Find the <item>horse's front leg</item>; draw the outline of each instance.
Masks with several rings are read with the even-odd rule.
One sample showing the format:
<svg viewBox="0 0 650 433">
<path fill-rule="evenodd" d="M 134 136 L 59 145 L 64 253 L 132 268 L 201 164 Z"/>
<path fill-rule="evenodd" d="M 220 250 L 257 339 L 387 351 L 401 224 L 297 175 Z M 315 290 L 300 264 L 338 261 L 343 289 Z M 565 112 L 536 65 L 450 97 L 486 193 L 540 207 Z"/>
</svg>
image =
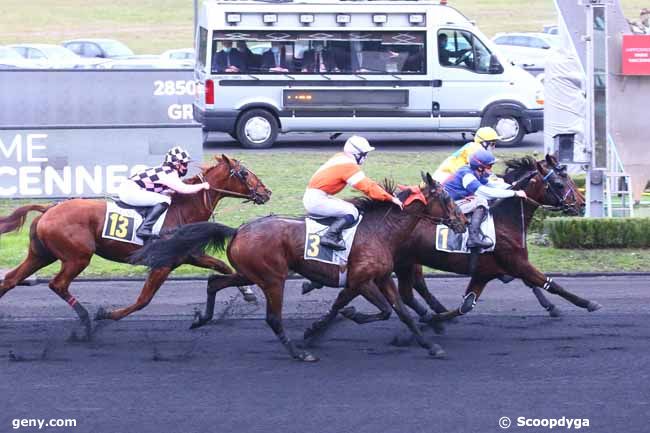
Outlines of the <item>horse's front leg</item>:
<svg viewBox="0 0 650 433">
<path fill-rule="evenodd" d="M 201 255 L 199 256 L 191 256 L 186 259 L 185 263 L 202 268 L 211 269 L 222 274 L 228 275 L 229 274 L 233 274 L 233 270 L 224 262 L 208 255 Z M 240 285 L 238 288 L 245 301 L 253 303 L 258 301 L 255 294 L 249 287 Z"/>
<path fill-rule="evenodd" d="M 548 299 L 540 288 L 534 286 L 530 286 L 533 293 L 536 297 L 541 306 L 548 312 L 551 317 L 559 317 L 562 315 L 561 310 L 550 301 Z"/>
<path fill-rule="evenodd" d="M 406 309 L 398 293 L 397 288 L 390 275 L 377 282 L 379 283 L 379 288 L 400 319 L 410 330 L 421 347 L 425 348 L 433 358 L 444 358 L 446 355 L 445 351 L 437 344 L 433 344 L 426 340 L 415 322 Z"/>
<path fill-rule="evenodd" d="M 341 290 L 332 306 L 325 315 L 324 315 L 312 324 L 304 333 L 303 338 L 309 342 L 313 342 L 315 338 L 321 337 L 323 334 L 329 327 L 340 311 L 350 302 L 360 294 L 355 290 L 349 287 L 346 287 Z"/>
<path fill-rule="evenodd" d="M 119 320 L 134 312 L 142 309 L 148 305 L 162 284 L 167 278 L 173 269 L 172 267 L 153 269 L 149 274 L 140 294 L 135 303 L 127 307 L 110 311 L 103 308 L 99 308 L 95 316 L 95 320 L 104 320 L 108 319 L 115 320 Z"/>
<path fill-rule="evenodd" d="M 422 297 L 426 300 L 424 292 L 437 303 L 436 307 L 431 307 L 438 313 L 446 312 L 448 310 L 438 302 L 429 292 L 423 277 L 421 266 L 417 265 L 394 270 L 398 279 L 398 290 L 403 302 L 417 313 L 421 322 L 429 323 L 437 334 L 444 333 L 444 327 L 442 323 L 430 320 L 434 317 L 432 313 L 414 297 L 413 292 L 414 287 Z M 427 302 L 430 306 L 433 304 Z"/>
<path fill-rule="evenodd" d="M 599 303 L 582 298 L 566 290 L 550 278 L 545 275 L 526 260 L 520 260 L 512 266 L 517 272 L 519 277 L 530 287 L 542 288 L 550 293 L 558 295 L 575 305 L 582 308 L 586 309 L 590 312 L 598 310 L 603 307 Z"/>
<path fill-rule="evenodd" d="M 477 301 L 488 282 L 493 278 L 489 277 L 484 277 L 476 273 L 472 276 L 467 288 L 461 304 L 458 308 L 448 312 L 435 315 L 430 320 L 434 322 L 446 321 L 470 312 L 475 306 Z"/>
</svg>

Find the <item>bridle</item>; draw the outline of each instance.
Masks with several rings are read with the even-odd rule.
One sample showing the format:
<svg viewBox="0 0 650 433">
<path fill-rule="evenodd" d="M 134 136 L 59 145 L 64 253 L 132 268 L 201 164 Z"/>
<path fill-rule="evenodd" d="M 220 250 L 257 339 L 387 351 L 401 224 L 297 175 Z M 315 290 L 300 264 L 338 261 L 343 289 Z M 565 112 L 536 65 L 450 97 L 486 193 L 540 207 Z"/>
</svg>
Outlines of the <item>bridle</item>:
<svg viewBox="0 0 650 433">
<path fill-rule="evenodd" d="M 420 212 L 410 212 L 405 209 L 406 213 L 417 217 L 431 222 L 435 224 L 443 224 L 447 226 L 453 224 L 454 220 L 451 216 L 445 217 L 436 217 Z M 436 190 L 436 197 L 438 201 L 441 206 L 441 208 L 445 209 L 445 202 L 444 198 L 447 193 L 443 190 L 440 191 Z"/>
<path fill-rule="evenodd" d="M 529 172 L 517 181 L 513 183 L 513 190 L 520 184 L 531 180 L 533 177 L 538 176 L 542 179 L 545 194 L 549 193 L 556 201 L 557 205 L 544 205 L 529 197 L 525 199 L 535 206 L 551 211 L 561 211 L 566 213 L 571 210 L 576 211 L 577 200 L 575 190 L 570 184 L 566 184 L 567 190 L 563 196 L 557 190 L 550 180 L 553 175 L 559 175 L 555 170 L 555 168 L 552 168 L 543 176 L 538 166 L 535 170 Z M 566 200 L 571 192 L 573 198 L 573 202 L 567 203 Z"/>
<path fill-rule="evenodd" d="M 245 169 L 239 166 L 230 168 L 229 177 L 235 177 L 243 183 L 249 188 L 249 194 L 244 194 L 229 190 L 214 187 L 210 185 L 209 190 L 203 190 L 203 198 L 204 206 L 211 211 L 214 207 L 214 199 L 210 196 L 209 192 L 214 191 L 229 197 L 242 198 L 247 202 L 252 201 L 256 203 L 261 202 L 262 197 L 255 188 L 249 185 L 246 179 Z M 207 182 L 203 173 L 199 173 L 197 176 L 201 182 Z"/>
</svg>

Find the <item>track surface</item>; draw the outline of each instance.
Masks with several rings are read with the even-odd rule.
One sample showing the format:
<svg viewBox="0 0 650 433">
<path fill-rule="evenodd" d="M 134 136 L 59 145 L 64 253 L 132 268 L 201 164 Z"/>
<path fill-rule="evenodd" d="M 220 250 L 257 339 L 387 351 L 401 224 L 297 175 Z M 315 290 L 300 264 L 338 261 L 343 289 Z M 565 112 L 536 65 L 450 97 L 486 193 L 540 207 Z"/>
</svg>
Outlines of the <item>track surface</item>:
<svg viewBox="0 0 650 433">
<path fill-rule="evenodd" d="M 516 427 L 516 417 L 590 419 L 583 432 L 649 432 L 650 403 L 650 338 L 647 277 L 557 278 L 567 289 L 601 303 L 605 308 L 590 314 L 554 297 L 550 298 L 565 312 L 563 317 L 553 320 L 540 308 L 530 290 L 519 283 L 491 283 L 474 311 L 449 326 L 444 337 L 426 333 L 448 351 L 447 360 L 434 360 L 418 347 L 396 347 L 388 344 L 395 334 L 405 335 L 403 325 L 396 320 L 362 326 L 341 320 L 313 351 L 322 361 L 306 365 L 289 359 L 263 320 L 264 306 L 247 304 L 231 289 L 220 294 L 217 312 L 223 319 L 200 330 L 188 331 L 193 307 L 200 305 L 204 292 L 204 282 L 167 282 L 148 308 L 119 323 L 101 323 L 92 343 L 67 343 L 65 339 L 73 323 L 71 310 L 43 285 L 16 288 L 0 301 L 0 432 L 39 430 L 35 428 L 12 429 L 13 418 L 76 418 L 77 428 L 49 428 L 41 431 L 110 433 L 279 432 L 400 432 L 499 432 L 498 419 L 506 415 L 514 421 L 509 431 L 545 432 L 549 428 Z M 296 340 L 312 319 L 325 311 L 338 290 L 325 289 L 300 297 L 298 280 L 287 284 L 285 308 L 287 332 Z M 123 305 L 136 298 L 140 283 L 85 283 L 75 283 L 71 290 L 93 312 L 101 305 Z M 429 284 L 449 308 L 458 306 L 466 278 L 430 279 Z M 365 302 L 354 302 L 363 310 L 371 311 Z M 559 426 L 551 431 L 567 431 Z"/>
</svg>

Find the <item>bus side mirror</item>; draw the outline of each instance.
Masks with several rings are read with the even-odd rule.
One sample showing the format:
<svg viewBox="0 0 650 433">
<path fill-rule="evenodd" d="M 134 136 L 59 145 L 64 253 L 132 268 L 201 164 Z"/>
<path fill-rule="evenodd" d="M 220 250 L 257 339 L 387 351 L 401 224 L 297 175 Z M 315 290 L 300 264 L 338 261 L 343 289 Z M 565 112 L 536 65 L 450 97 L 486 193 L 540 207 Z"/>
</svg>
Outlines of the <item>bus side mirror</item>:
<svg viewBox="0 0 650 433">
<path fill-rule="evenodd" d="M 503 67 L 499 61 L 497 56 L 493 53 L 490 57 L 489 72 L 491 74 L 500 74 L 504 72 L 504 68 Z"/>
</svg>

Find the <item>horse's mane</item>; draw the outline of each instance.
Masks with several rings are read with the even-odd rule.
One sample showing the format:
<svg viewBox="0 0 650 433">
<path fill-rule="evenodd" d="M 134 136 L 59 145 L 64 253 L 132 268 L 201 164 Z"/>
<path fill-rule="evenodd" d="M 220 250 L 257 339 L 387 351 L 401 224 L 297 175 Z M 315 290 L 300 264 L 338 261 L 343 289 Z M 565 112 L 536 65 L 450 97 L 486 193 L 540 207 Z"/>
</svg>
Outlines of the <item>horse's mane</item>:
<svg viewBox="0 0 650 433">
<path fill-rule="evenodd" d="M 528 173 L 537 169 L 536 165 L 537 163 L 533 157 L 529 156 L 525 156 L 525 157 L 517 159 L 512 159 L 505 162 L 507 167 L 504 176 L 504 180 L 509 183 L 513 183 Z"/>
<path fill-rule="evenodd" d="M 362 213 L 367 213 L 378 210 L 385 210 L 393 206 L 392 202 L 376 200 L 365 196 L 356 197 L 347 199 L 345 200 L 356 206 Z M 391 179 L 385 178 L 380 184 L 385 191 L 392 195 L 394 195 L 396 188 L 396 183 Z"/>
<path fill-rule="evenodd" d="M 214 165 L 200 164 L 201 174 L 205 175 L 209 171 L 219 166 L 223 162 L 223 158 L 219 157 L 220 156 L 215 156 L 214 158 L 216 162 Z M 189 178 L 184 179 L 183 182 L 187 184 L 196 184 L 201 183 L 204 181 L 199 177 L 199 173 Z M 231 159 L 231 161 L 237 161 L 232 159 Z"/>
</svg>

